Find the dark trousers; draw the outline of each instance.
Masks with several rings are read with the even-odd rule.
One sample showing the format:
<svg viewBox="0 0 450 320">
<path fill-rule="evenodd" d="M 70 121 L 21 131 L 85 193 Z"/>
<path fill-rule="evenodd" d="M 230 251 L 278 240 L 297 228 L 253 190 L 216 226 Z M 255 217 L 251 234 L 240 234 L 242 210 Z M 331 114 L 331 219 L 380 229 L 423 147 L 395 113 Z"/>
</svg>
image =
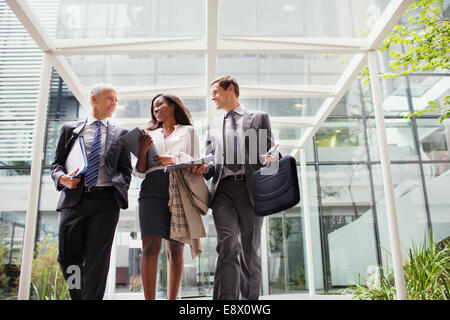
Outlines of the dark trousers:
<svg viewBox="0 0 450 320">
<path fill-rule="evenodd" d="M 58 261 L 68 285 L 70 294 L 72 300 L 99 300 L 103 299 L 109 267 L 110 254 L 115 231 L 119 216 L 120 209 L 115 200 L 112 190 L 106 190 L 89 193 L 84 193 L 79 203 L 75 206 L 61 211 L 59 231 L 59 250 Z M 78 269 L 79 281 L 75 277 Z"/>
<path fill-rule="evenodd" d="M 220 183 L 211 206 L 218 239 L 217 249 L 218 255 L 214 282 L 213 299 L 218 300 L 236 300 L 241 299 L 257 300 L 259 296 L 261 283 L 261 263 L 259 253 L 259 248 L 261 240 L 261 230 L 263 218 L 255 215 L 253 207 L 249 199 L 245 181 L 240 182 L 224 178 Z"/>
</svg>

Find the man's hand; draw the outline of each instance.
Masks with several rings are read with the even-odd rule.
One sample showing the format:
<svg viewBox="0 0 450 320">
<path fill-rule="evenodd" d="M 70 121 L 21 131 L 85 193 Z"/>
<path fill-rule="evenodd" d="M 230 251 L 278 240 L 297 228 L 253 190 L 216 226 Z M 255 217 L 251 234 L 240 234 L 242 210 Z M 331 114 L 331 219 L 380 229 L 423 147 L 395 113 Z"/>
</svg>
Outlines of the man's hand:
<svg viewBox="0 0 450 320">
<path fill-rule="evenodd" d="M 204 174 L 207 170 L 208 169 L 208 165 L 205 163 L 204 163 L 200 165 L 196 165 L 196 166 L 192 168 L 188 168 L 188 171 L 195 174 L 200 175 Z"/>
<path fill-rule="evenodd" d="M 270 164 L 278 160 L 278 158 L 270 154 L 273 152 L 277 150 L 279 145 L 280 144 L 276 144 L 265 154 L 261 154 L 261 157 L 265 159 L 266 164 Z"/>
<path fill-rule="evenodd" d="M 74 175 L 76 175 L 78 173 L 79 169 L 77 168 L 76 170 L 69 174 L 64 175 L 60 177 L 58 183 L 68 188 L 69 189 L 73 189 L 77 188 L 79 181 L 80 183 L 80 178 L 75 178 Z"/>
</svg>

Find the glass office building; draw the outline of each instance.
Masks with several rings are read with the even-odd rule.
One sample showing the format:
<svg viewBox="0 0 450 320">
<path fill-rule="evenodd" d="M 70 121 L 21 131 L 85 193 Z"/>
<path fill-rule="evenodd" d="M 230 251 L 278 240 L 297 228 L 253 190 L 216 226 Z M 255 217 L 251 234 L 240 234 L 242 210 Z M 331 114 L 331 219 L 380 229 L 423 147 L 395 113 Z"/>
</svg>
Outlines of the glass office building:
<svg viewBox="0 0 450 320">
<path fill-rule="evenodd" d="M 313 275 L 316 294 L 334 292 L 370 277 L 379 264 L 387 269 L 392 266 L 381 162 L 371 86 L 354 77 L 334 106 L 303 146 L 306 152 L 306 177 L 301 178 L 299 145 L 328 101 L 335 98 L 334 90 L 342 75 L 353 63 L 355 48 L 338 50 L 340 40 L 347 43 L 370 36 L 385 11 L 398 1 L 376 0 L 285 0 L 217 1 L 216 36 L 210 37 L 211 9 L 205 0 L 110 0 L 106 1 L 28 0 L 27 5 L 40 25 L 52 39 L 64 58 L 64 63 L 84 89 L 98 82 L 112 83 L 118 87 L 119 101 L 112 122 L 127 129 L 144 126 L 149 120 L 151 99 L 158 92 L 172 92 L 180 96 L 191 113 L 201 141 L 205 140 L 207 123 L 223 114 L 211 107 L 207 84 L 213 77 L 232 74 L 241 84 L 241 102 L 245 107 L 268 112 L 282 154 L 293 154 L 298 162 L 299 178 L 307 179 L 313 270 L 308 270 L 306 247 L 304 199 L 291 209 L 265 218 L 261 248 L 263 278 L 261 291 L 263 295 L 308 293 L 308 277 Z M 448 71 L 414 74 L 393 79 L 381 79 L 381 90 L 400 239 L 403 250 L 427 240 L 431 229 L 435 241 L 442 241 L 450 236 L 450 201 L 446 190 L 450 185 L 450 120 L 439 123 L 439 114 L 428 113 L 416 119 L 405 119 L 406 114 L 423 109 L 429 101 L 441 102 L 450 92 L 450 75 Z M 17 296 L 17 274 L 20 267 L 28 201 L 34 136 L 43 54 L 5 1 L 0 0 L 0 246 L 4 278 L 1 282 L 1 299 Z M 50 176 L 50 169 L 62 123 L 86 117 L 89 112 L 83 92 L 55 67 L 51 72 L 48 108 L 45 120 L 43 159 L 40 180 L 35 242 L 57 241 L 59 216 L 55 209 L 59 195 Z M 133 175 L 129 193 L 130 207 L 121 213 L 114 242 L 107 294 L 110 298 L 142 299 L 142 292 L 128 292 L 128 248 L 139 246 L 139 242 L 131 241 L 130 232 L 139 230 L 137 199 L 142 180 Z M 216 257 L 216 233 L 211 212 L 203 219 L 207 237 L 202 239 L 203 251 L 195 260 L 191 260 L 189 248 L 185 248 L 183 277 L 180 297 L 211 296 Z M 327 50 L 321 52 L 289 48 L 296 45 L 292 39 L 325 40 Z M 161 249 L 157 297 L 166 298 L 167 266 L 164 247 Z M 388 55 L 377 53 L 380 74 L 388 69 Z M 444 11 L 447 17 L 450 12 L 449 1 L 444 1 Z M 157 44 L 149 50 L 140 49 L 153 41 Z M 277 42 L 287 48 L 282 52 L 274 48 Z"/>
</svg>

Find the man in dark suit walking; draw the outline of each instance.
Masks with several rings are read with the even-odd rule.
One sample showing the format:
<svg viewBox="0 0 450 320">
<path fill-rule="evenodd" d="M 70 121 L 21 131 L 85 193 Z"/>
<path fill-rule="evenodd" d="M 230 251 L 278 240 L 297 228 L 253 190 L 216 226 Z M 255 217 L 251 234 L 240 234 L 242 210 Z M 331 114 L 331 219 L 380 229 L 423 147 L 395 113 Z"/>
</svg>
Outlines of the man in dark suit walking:
<svg viewBox="0 0 450 320">
<path fill-rule="evenodd" d="M 192 172 L 199 174 L 204 174 L 206 180 L 212 179 L 210 190 L 211 195 L 210 202 L 218 238 L 217 251 L 219 255 L 217 262 L 214 283 L 213 299 L 245 299 L 256 300 L 259 296 L 261 280 L 261 265 L 259 251 L 263 219 L 254 214 L 252 176 L 255 171 L 262 167 L 261 158 L 272 161 L 274 157 L 268 154 L 269 149 L 274 145 L 269 117 L 265 112 L 247 110 L 239 101 L 239 85 L 233 77 L 226 76 L 213 81 L 211 85 L 211 96 L 218 109 L 223 109 L 226 113 L 224 118 L 220 119 L 208 127 L 206 146 L 206 153 L 215 153 L 215 164 L 197 166 Z"/>
<path fill-rule="evenodd" d="M 99 84 L 93 87 L 90 92 L 90 100 L 92 111 L 88 119 L 63 124 L 61 129 L 54 162 L 51 167 L 52 174 L 57 190 L 62 192 L 56 209 L 61 212 L 59 230 L 59 251 L 58 260 L 64 276 L 68 283 L 71 300 L 97 300 L 102 299 L 104 294 L 109 266 L 111 248 L 119 216 L 120 208 L 124 209 L 128 208 L 128 190 L 131 179 L 131 161 L 129 149 L 118 139 L 128 131 L 113 125 L 109 120 L 115 110 L 117 102 L 117 92 L 111 85 Z M 66 172 L 65 163 L 69 152 L 79 136 L 84 136 L 89 165 L 85 173 L 75 178 L 78 169 L 73 172 Z M 71 279 L 78 274 L 82 279 Z"/>
</svg>

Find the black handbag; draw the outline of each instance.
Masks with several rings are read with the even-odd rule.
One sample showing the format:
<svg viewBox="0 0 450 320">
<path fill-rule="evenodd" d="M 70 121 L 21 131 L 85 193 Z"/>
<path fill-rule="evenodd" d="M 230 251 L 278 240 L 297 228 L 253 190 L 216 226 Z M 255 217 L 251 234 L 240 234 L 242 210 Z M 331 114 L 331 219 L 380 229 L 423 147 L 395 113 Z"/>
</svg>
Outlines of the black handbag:
<svg viewBox="0 0 450 320">
<path fill-rule="evenodd" d="M 298 180 L 296 161 L 292 156 L 288 155 L 283 157 L 278 160 L 278 168 L 273 164 L 269 165 L 272 167 L 265 166 L 254 172 L 252 177 L 254 200 L 254 209 L 257 216 L 264 216 L 276 213 L 292 207 L 299 203 L 300 199 L 300 194 Z"/>
</svg>

